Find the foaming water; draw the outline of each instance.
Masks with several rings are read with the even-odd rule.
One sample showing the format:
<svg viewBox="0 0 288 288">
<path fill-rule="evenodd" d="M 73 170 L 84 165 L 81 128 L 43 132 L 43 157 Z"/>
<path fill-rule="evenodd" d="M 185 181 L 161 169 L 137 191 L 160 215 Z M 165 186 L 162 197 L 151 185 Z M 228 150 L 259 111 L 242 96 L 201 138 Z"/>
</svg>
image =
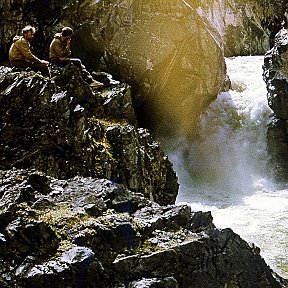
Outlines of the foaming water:
<svg viewBox="0 0 288 288">
<path fill-rule="evenodd" d="M 170 158 L 179 177 L 180 189 L 177 202 L 187 202 L 196 210 L 211 210 L 215 225 L 220 228 L 230 227 L 243 238 L 247 241 L 252 242 L 261 248 L 261 254 L 272 269 L 284 277 L 288 278 L 288 190 L 278 190 L 277 185 L 273 179 L 273 173 L 269 167 L 269 157 L 266 145 L 266 136 L 267 126 L 273 113 L 267 104 L 266 89 L 262 77 L 263 56 L 226 58 L 226 62 L 229 76 L 232 84 L 232 90 L 220 94 L 201 117 L 199 140 L 190 143 L 184 139 L 177 139 L 174 144 L 167 149 Z"/>
</svg>

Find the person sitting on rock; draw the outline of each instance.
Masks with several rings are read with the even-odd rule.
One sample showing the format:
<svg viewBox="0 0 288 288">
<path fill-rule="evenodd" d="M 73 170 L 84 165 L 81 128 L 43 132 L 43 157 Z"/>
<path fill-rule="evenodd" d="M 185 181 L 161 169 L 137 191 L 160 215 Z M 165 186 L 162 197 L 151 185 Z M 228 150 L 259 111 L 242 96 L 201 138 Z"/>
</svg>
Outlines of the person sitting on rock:
<svg viewBox="0 0 288 288">
<path fill-rule="evenodd" d="M 12 67 L 16 67 L 25 68 L 29 67 L 36 72 L 40 71 L 43 76 L 50 76 L 48 66 L 49 62 L 44 60 L 40 60 L 39 58 L 32 54 L 30 48 L 30 44 L 34 37 L 35 32 L 35 28 L 29 25 L 22 29 L 22 36 L 16 36 L 13 38 L 13 42 L 10 48 L 9 53 L 9 60 Z"/>
<path fill-rule="evenodd" d="M 64 67 L 72 62 L 77 68 L 81 69 L 83 78 L 91 87 L 96 87 L 96 88 L 104 86 L 104 84 L 93 79 L 92 75 L 87 71 L 85 67 L 82 63 L 80 59 L 76 58 L 70 58 L 71 54 L 71 49 L 70 44 L 73 31 L 70 27 L 64 27 L 60 33 L 56 33 L 50 45 L 49 54 L 50 62 L 60 67 Z"/>
</svg>

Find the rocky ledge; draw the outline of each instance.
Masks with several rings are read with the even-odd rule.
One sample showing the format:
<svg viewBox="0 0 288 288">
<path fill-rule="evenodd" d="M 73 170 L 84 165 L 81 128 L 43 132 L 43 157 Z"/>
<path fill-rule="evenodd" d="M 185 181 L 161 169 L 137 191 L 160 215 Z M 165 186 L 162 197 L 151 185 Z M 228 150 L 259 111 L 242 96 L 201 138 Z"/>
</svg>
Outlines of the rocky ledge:
<svg viewBox="0 0 288 288">
<path fill-rule="evenodd" d="M 104 73 L 93 73 L 94 77 L 106 83 L 102 90 L 94 90 L 85 83 L 73 65 L 60 70 L 52 68 L 52 78 L 48 79 L 31 71 L 18 71 L 1 66 L 0 83 L 1 143 L 0 194 L 0 287 L 38 288 L 58 288 L 85 287 L 90 288 L 183 287 L 275 288 L 288 285 L 268 267 L 260 255 L 260 249 L 253 245 L 249 245 L 230 229 L 219 230 L 214 226 L 210 212 L 192 211 L 188 205 L 174 205 L 178 188 L 177 179 L 171 164 L 157 143 L 152 138 L 148 131 L 137 127 L 129 85 L 112 80 L 112 76 Z"/>
<path fill-rule="evenodd" d="M 148 131 L 137 127 L 129 86 L 112 79 L 111 75 L 104 73 L 94 73 L 95 78 L 105 83 L 106 87 L 100 91 L 91 89 L 88 84 L 84 82 L 78 70 L 72 65 L 60 70 L 51 69 L 51 80 L 31 71 L 18 72 L 6 67 L 0 68 L 0 84 L 1 142 L 0 147 L 1 169 L 20 168 L 32 167 L 58 178 L 63 179 L 79 175 L 110 179 L 115 182 L 124 184 L 133 191 L 143 191 L 147 197 L 161 204 L 171 204 L 175 202 L 178 188 L 177 179 L 171 164 L 157 143 L 152 138 Z"/>
</svg>

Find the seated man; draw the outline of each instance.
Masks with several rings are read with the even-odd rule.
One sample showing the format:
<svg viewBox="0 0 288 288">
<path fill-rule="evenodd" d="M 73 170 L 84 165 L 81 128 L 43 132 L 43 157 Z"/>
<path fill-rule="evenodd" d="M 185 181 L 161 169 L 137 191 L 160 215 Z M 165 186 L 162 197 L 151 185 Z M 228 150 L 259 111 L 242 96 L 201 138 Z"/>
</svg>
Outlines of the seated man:
<svg viewBox="0 0 288 288">
<path fill-rule="evenodd" d="M 22 29 L 22 36 L 15 36 L 13 39 L 13 43 L 10 48 L 9 53 L 9 59 L 12 67 L 16 67 L 25 68 L 30 67 L 34 72 L 40 71 L 43 76 L 50 76 L 48 68 L 49 62 L 44 60 L 41 60 L 34 55 L 32 53 L 30 49 L 30 42 L 33 40 L 35 32 L 35 28 L 31 26 L 27 26 Z"/>
<path fill-rule="evenodd" d="M 49 56 L 51 63 L 55 64 L 60 67 L 63 67 L 72 62 L 77 68 L 81 69 L 83 78 L 90 86 L 95 87 L 100 87 L 105 85 L 93 79 L 91 75 L 85 68 L 80 59 L 76 58 L 70 58 L 71 52 L 70 44 L 73 31 L 70 27 L 64 27 L 60 33 L 56 33 L 50 45 Z"/>
</svg>

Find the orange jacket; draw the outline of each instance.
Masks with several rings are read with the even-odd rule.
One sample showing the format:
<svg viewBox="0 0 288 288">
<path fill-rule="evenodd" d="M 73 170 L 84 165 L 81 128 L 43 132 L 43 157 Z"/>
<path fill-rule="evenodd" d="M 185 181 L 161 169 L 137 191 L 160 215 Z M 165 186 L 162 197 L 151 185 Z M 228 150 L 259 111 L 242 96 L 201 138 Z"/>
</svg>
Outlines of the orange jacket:
<svg viewBox="0 0 288 288">
<path fill-rule="evenodd" d="M 66 41 L 62 42 L 61 39 L 61 35 L 60 33 L 56 33 L 53 40 L 50 45 L 49 54 L 49 58 L 60 58 L 58 57 L 68 58 L 71 54 L 71 52 L 70 47 L 67 47 L 67 43 Z"/>
</svg>

